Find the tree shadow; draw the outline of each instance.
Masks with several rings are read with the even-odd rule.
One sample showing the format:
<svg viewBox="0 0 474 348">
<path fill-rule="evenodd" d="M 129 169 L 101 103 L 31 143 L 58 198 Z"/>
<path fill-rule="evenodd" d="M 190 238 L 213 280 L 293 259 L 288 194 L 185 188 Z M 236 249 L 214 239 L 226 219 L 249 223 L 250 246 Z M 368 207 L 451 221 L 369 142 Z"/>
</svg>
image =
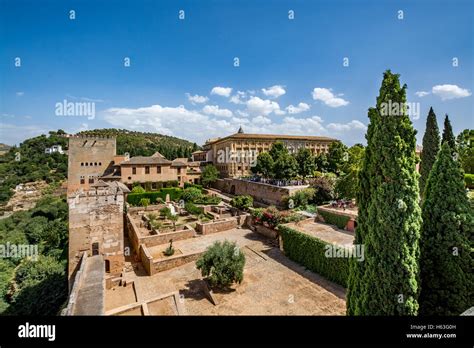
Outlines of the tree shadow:
<svg viewBox="0 0 474 348">
<path fill-rule="evenodd" d="M 272 249 L 262 250 L 261 252 L 289 269 L 310 281 L 315 284 L 321 287 L 330 292 L 336 296 L 341 299 L 346 300 L 346 289 L 340 285 L 339 285 L 308 269 L 285 256 L 283 252 L 277 248 L 270 248 Z"/>
</svg>

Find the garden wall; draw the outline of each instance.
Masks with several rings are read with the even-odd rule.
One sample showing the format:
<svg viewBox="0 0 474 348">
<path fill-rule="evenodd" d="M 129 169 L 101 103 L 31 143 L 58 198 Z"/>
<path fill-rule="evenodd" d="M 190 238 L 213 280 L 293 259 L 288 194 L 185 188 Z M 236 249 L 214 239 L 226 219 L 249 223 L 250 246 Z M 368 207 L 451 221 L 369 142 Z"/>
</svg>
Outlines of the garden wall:
<svg viewBox="0 0 474 348">
<path fill-rule="evenodd" d="M 200 257 L 203 252 L 199 252 L 195 253 L 166 257 L 168 258 L 163 259 L 152 261 L 150 265 L 151 267 L 150 271 L 151 271 L 150 275 L 180 266 L 190 262 L 196 261 Z"/>
<path fill-rule="evenodd" d="M 292 195 L 296 192 L 308 187 L 307 185 L 304 185 L 296 187 L 283 187 L 262 183 L 254 182 L 238 179 L 227 178 L 225 179 L 218 179 L 213 183 L 213 187 L 225 193 L 236 195 L 249 195 L 253 197 L 254 201 L 266 204 L 268 205 L 283 206 L 283 197 Z"/>
<path fill-rule="evenodd" d="M 238 226 L 236 218 L 226 218 L 228 219 L 217 220 L 205 223 L 199 223 L 201 222 L 196 223 L 196 231 L 204 235 L 224 231 L 235 228 Z"/>
</svg>

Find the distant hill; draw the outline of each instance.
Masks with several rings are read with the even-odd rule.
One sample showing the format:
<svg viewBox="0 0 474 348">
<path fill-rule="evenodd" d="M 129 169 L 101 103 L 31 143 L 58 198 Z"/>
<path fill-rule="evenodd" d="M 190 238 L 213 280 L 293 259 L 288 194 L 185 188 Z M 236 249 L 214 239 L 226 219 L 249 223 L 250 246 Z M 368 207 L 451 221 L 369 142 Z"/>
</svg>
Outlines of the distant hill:
<svg viewBox="0 0 474 348">
<path fill-rule="evenodd" d="M 196 143 L 194 143 L 175 137 L 163 135 L 155 133 L 138 132 L 120 129 L 97 129 L 79 132 L 78 135 L 99 136 L 115 136 L 117 139 L 117 154 L 123 154 L 127 151 L 132 156 L 150 156 L 156 152 L 159 152 L 168 159 L 172 160 L 176 158 L 190 157 L 191 153 L 199 149 Z"/>
</svg>

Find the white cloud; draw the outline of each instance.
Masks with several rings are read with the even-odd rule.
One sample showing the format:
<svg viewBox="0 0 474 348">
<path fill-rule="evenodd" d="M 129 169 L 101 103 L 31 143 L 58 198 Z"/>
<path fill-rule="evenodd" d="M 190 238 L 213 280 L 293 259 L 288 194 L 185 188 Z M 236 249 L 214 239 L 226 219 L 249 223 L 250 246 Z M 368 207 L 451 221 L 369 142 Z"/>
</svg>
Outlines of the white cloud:
<svg viewBox="0 0 474 348">
<path fill-rule="evenodd" d="M 430 94 L 430 92 L 422 91 L 418 91 L 414 93 L 416 94 L 415 95 L 421 98 Z"/>
<path fill-rule="evenodd" d="M 254 114 L 254 118 L 249 118 L 236 112 L 239 116 L 227 117 L 216 117 L 198 110 L 188 110 L 184 106 L 174 107 L 167 107 L 158 105 L 136 108 L 110 108 L 101 113 L 103 119 L 114 127 L 140 131 L 152 131 L 163 134 L 172 135 L 202 144 L 209 138 L 220 137 L 235 133 L 242 124 L 246 133 L 269 134 L 314 135 L 333 137 L 341 140 L 349 145 L 358 142 L 364 143 L 365 125 L 358 121 L 352 121 L 346 124 L 334 123 L 325 126 L 322 118 L 318 116 L 312 116 L 300 118 L 291 115 L 275 120 L 262 113 Z M 273 110 L 278 110 L 273 106 L 269 106 Z M 273 104 L 263 103 L 267 106 Z"/>
<path fill-rule="evenodd" d="M 446 100 L 461 98 L 470 96 L 471 92 L 467 89 L 462 88 L 456 85 L 446 84 L 442 85 L 437 85 L 433 87 L 432 88 L 432 93 L 440 97 L 443 101 Z"/>
<path fill-rule="evenodd" d="M 250 113 L 257 115 L 262 115 L 266 116 L 272 113 L 272 112 L 279 113 L 281 112 L 279 104 L 277 102 L 269 100 L 264 100 L 258 97 L 252 96 L 247 102 L 247 108 Z"/>
<path fill-rule="evenodd" d="M 237 110 L 234 112 L 240 116 L 244 117 L 248 117 L 250 115 L 246 112 L 241 110 Z"/>
<path fill-rule="evenodd" d="M 20 92 L 16 92 L 16 96 L 23 96 L 24 94 L 24 92 L 22 91 L 18 91 Z"/>
<path fill-rule="evenodd" d="M 263 116 L 259 115 L 261 116 L 254 117 L 251 121 L 253 124 L 262 125 L 268 125 L 272 123 L 271 119 L 267 117 Z"/>
<path fill-rule="evenodd" d="M 361 130 L 366 131 L 367 127 L 361 122 L 357 120 L 353 120 L 348 123 L 343 124 L 341 123 L 331 123 L 326 126 L 330 130 L 338 133 L 345 132 L 353 130 Z"/>
<path fill-rule="evenodd" d="M 323 88 L 314 88 L 313 93 L 312 91 L 312 96 L 314 100 L 319 100 L 321 101 L 328 106 L 336 108 L 339 107 L 344 106 L 349 104 L 349 102 L 343 99 L 336 96 L 332 93 L 331 89 Z"/>
<path fill-rule="evenodd" d="M 203 111 L 205 114 L 217 116 L 226 117 L 230 117 L 233 115 L 231 110 L 225 109 L 220 109 L 218 105 L 206 105 L 203 109 Z"/>
<path fill-rule="evenodd" d="M 246 102 L 241 99 L 246 97 L 246 93 L 242 91 L 237 91 L 237 94 L 233 95 L 229 100 L 229 102 L 236 104 L 246 104 L 244 103 Z"/>
<path fill-rule="evenodd" d="M 262 91 L 264 95 L 269 97 L 272 98 L 277 98 L 286 93 L 286 91 L 283 86 L 279 85 L 275 85 L 271 87 L 270 86 L 267 90 L 266 88 L 262 88 Z"/>
<path fill-rule="evenodd" d="M 227 97 L 229 97 L 232 91 L 232 88 L 228 87 L 221 87 L 215 86 L 217 87 L 212 88 L 211 93 L 213 95 L 217 95 Z"/>
<path fill-rule="evenodd" d="M 192 104 L 196 104 L 205 103 L 209 100 L 209 98 L 205 96 L 201 96 L 197 95 L 197 94 L 193 96 L 188 93 L 186 93 L 186 95 L 188 99 Z"/>
<path fill-rule="evenodd" d="M 306 111 L 310 109 L 310 107 L 308 104 L 301 102 L 296 106 L 290 105 L 289 105 L 286 109 L 289 114 L 297 114 Z"/>
</svg>

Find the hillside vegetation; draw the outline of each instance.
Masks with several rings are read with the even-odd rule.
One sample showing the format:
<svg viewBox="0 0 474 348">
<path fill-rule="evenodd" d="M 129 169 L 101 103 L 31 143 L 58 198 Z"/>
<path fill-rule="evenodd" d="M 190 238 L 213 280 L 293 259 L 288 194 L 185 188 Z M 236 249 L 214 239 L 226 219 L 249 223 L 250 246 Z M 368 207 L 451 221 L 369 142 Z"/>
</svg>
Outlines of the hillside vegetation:
<svg viewBox="0 0 474 348">
<path fill-rule="evenodd" d="M 127 151 L 132 156 L 151 156 L 157 151 L 170 160 L 177 158 L 190 157 L 191 153 L 199 149 L 196 143 L 192 143 L 188 141 L 179 138 L 153 133 L 148 133 L 114 129 L 98 129 L 80 132 L 79 135 L 111 136 L 115 136 L 117 140 L 117 154 L 123 154 Z"/>
</svg>

